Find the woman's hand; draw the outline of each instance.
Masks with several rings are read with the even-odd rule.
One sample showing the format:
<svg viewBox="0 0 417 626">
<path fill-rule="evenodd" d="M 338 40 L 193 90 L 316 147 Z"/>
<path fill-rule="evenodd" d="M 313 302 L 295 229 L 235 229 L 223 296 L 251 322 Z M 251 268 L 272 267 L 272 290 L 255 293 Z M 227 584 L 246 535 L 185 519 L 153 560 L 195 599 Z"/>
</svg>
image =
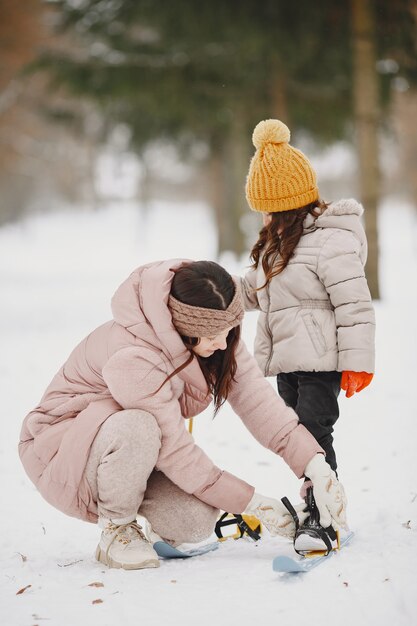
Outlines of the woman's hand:
<svg viewBox="0 0 417 626">
<path fill-rule="evenodd" d="M 251 515 L 255 515 L 265 526 L 272 535 L 278 535 L 293 538 L 295 533 L 295 525 L 292 517 L 284 505 L 279 501 L 275 499 L 267 497 L 255 492 L 245 512 Z M 294 507 L 299 517 L 301 524 L 308 514 L 303 511 L 306 507 L 304 502 Z"/>
<path fill-rule="evenodd" d="M 317 507 L 320 514 L 320 524 L 325 528 L 331 525 L 336 528 L 340 527 L 346 527 L 346 510 L 347 502 L 343 486 L 338 480 L 335 473 L 326 462 L 323 454 L 316 454 L 307 465 L 304 472 L 306 477 L 310 479 L 313 485 L 313 492 Z"/>
</svg>

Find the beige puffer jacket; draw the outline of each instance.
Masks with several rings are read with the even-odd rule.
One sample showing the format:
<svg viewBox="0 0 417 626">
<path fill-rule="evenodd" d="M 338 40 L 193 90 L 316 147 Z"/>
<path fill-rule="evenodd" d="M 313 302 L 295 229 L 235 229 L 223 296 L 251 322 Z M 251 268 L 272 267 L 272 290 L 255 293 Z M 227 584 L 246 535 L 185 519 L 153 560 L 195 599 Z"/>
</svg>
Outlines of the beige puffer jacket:
<svg viewBox="0 0 417 626">
<path fill-rule="evenodd" d="M 262 267 L 249 271 L 241 281 L 246 310 L 260 309 L 255 346 L 255 356 L 265 376 L 273 376 L 283 372 L 306 371 L 374 371 L 374 341 L 375 319 L 371 298 L 364 271 L 367 254 L 366 236 L 360 220 L 364 208 L 353 199 L 345 199 L 329 205 L 319 218 L 308 215 L 304 223 L 304 230 L 293 256 L 284 271 L 272 279 L 266 288 L 254 291 L 265 283 L 265 277 Z"/>
</svg>

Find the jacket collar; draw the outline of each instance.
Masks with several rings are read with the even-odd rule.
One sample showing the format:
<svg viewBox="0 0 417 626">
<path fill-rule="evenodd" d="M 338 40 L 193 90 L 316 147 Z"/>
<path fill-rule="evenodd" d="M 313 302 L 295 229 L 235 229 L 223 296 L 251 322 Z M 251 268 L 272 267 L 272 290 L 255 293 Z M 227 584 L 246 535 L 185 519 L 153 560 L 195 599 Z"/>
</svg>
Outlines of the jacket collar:
<svg viewBox="0 0 417 626">
<path fill-rule="evenodd" d="M 316 219 L 314 216 L 309 213 L 304 220 L 303 225 L 303 234 L 306 234 L 315 231 L 317 227 L 316 224 Z"/>
</svg>

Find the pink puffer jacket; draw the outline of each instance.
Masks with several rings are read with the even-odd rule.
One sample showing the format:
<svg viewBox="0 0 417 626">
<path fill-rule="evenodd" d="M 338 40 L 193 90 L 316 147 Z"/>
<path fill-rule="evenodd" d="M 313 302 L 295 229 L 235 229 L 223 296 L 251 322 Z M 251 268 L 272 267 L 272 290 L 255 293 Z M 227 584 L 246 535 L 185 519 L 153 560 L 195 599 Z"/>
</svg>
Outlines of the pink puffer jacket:
<svg viewBox="0 0 417 626">
<path fill-rule="evenodd" d="M 187 359 L 189 354 L 173 325 L 167 302 L 174 270 L 184 260 L 172 260 L 149 264 L 136 269 L 116 292 L 112 300 L 113 320 L 97 328 L 76 347 L 50 384 L 39 404 L 24 420 L 19 447 L 20 457 L 27 473 L 47 501 L 67 514 L 93 522 L 97 521 L 97 508 L 83 474 L 91 445 L 102 423 L 113 413 L 123 409 L 134 408 L 145 410 L 154 416 L 161 430 L 162 444 L 156 467 L 164 473 L 183 490 L 214 506 L 237 513 L 244 511 L 253 494 L 253 487 L 231 474 L 218 468 L 196 444 L 185 427 L 184 419 L 200 414 L 212 401 L 203 375 L 196 359 L 155 393 L 170 373 Z M 298 421 L 296 414 L 284 404 L 265 379 L 254 359 L 241 341 L 237 350 L 237 374 L 228 401 L 253 435 L 262 444 L 281 456 L 300 478 L 309 460 L 322 449 Z"/>
</svg>

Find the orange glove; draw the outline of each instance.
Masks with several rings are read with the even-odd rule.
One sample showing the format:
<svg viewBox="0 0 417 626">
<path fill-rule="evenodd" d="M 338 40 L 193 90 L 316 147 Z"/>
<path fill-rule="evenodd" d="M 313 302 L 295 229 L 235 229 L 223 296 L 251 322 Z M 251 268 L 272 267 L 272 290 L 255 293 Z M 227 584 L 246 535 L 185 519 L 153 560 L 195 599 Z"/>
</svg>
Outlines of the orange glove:
<svg viewBox="0 0 417 626">
<path fill-rule="evenodd" d="M 369 385 L 373 378 L 373 374 L 365 372 L 343 371 L 341 381 L 341 388 L 346 391 L 346 397 L 349 398 L 353 396 L 355 392 L 359 392 Z"/>
</svg>

